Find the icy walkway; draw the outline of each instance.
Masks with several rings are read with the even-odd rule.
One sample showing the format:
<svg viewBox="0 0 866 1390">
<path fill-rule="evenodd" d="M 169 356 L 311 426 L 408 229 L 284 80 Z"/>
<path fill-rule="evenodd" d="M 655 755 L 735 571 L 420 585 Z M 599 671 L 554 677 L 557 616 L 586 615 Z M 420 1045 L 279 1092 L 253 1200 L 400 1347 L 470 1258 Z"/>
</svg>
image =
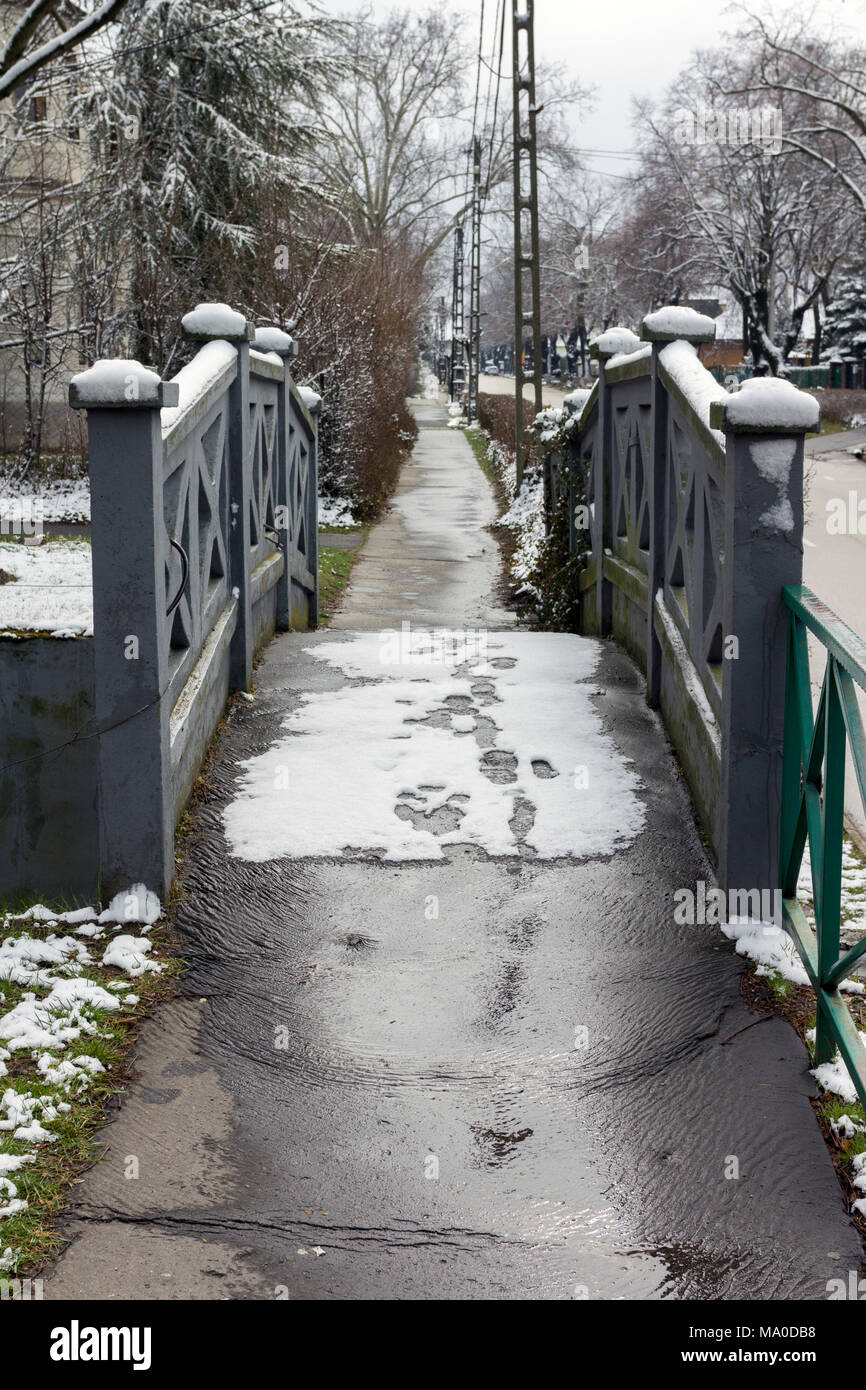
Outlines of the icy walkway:
<svg viewBox="0 0 866 1390">
<path fill-rule="evenodd" d="M 69 1230 L 78 1237 L 45 1289 L 48 1297 L 445 1299 L 826 1298 L 828 1281 L 858 1267 L 862 1253 L 808 1099 L 814 1089 L 797 1035 L 777 1018 L 752 1029 L 739 992 L 743 964 L 715 928 L 674 923 L 674 891 L 710 878 L 684 791 L 633 666 L 605 643 L 509 630 L 489 594 L 498 570 L 485 551 L 492 500 L 462 437 L 436 427 L 445 414 L 426 406 L 428 422 L 390 517 L 373 533 L 342 619 L 357 630 L 279 638 L 258 668 L 256 702 L 233 711 L 191 837 L 178 919 L 191 969 L 184 1002 L 162 1010 L 145 1031 L 130 1099 L 106 1133 L 107 1158 L 81 1183 Z M 124 1180 L 126 1155 L 139 1157 L 140 1181 Z"/>
</svg>

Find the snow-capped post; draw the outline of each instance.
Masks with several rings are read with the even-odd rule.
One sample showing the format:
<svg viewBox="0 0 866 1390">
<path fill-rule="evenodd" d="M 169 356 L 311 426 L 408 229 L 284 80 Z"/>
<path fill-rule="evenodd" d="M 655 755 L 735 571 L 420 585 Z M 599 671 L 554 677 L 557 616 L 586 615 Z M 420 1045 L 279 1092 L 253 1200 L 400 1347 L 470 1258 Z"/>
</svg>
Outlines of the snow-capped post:
<svg viewBox="0 0 866 1390">
<path fill-rule="evenodd" d="M 598 429 L 595 453 L 592 531 L 592 550 L 597 559 L 596 582 L 596 609 L 599 635 L 609 635 L 612 628 L 612 614 L 613 592 L 611 582 L 604 576 L 604 554 L 611 547 L 613 529 L 611 483 L 612 455 L 612 432 L 611 393 L 605 378 L 605 367 L 610 358 L 619 354 L 633 352 L 639 345 L 639 338 L 630 330 L 621 325 L 605 330 L 590 346 L 590 356 L 598 361 Z"/>
<path fill-rule="evenodd" d="M 168 708 L 162 697 L 168 682 L 168 631 L 166 625 L 166 573 L 169 557 L 163 515 L 161 408 L 178 404 L 179 387 L 134 360 L 104 360 L 72 378 L 69 389 L 70 406 L 87 411 L 90 474 L 94 632 L 94 726 L 98 733 L 98 823 L 100 880 L 106 897 L 139 881 L 165 897 L 172 879 L 174 826 Z"/>
<path fill-rule="evenodd" d="M 820 410 L 814 398 L 780 378 L 747 379 L 737 393 L 710 406 L 710 425 L 726 433 L 723 629 L 722 744 L 721 789 L 717 838 L 720 883 L 723 889 L 777 889 L 785 694 L 787 621 L 781 595 L 783 586 L 802 583 L 803 539 L 803 469 L 805 433 L 818 427 Z"/>
<path fill-rule="evenodd" d="M 182 318 L 183 334 L 195 342 L 226 341 L 235 346 L 238 358 L 236 377 L 230 388 L 229 420 L 228 425 L 229 487 L 232 509 L 229 537 L 229 563 L 232 587 L 236 592 L 238 607 L 237 625 L 231 643 L 229 683 L 232 690 L 249 691 L 253 667 L 253 641 L 251 611 L 250 557 L 250 519 L 252 478 L 249 394 L 249 349 L 254 327 L 242 314 L 221 303 L 203 303 Z"/>
<path fill-rule="evenodd" d="M 308 623 L 310 628 L 318 627 L 319 612 L 318 563 L 318 420 L 322 405 L 322 397 L 310 388 L 301 387 L 299 393 L 312 419 L 314 428 L 310 449 L 308 469 L 308 485 L 306 503 L 307 567 L 313 578 L 313 588 L 308 597 Z"/>
<path fill-rule="evenodd" d="M 667 541 L 666 514 L 666 491 L 668 440 L 668 394 L 659 374 L 659 354 L 666 344 L 680 340 L 688 342 L 699 348 L 701 344 L 714 341 L 716 329 L 715 321 L 687 306 L 666 306 L 645 317 L 641 325 L 641 339 L 652 344 L 651 428 L 652 454 L 649 464 L 650 478 L 647 492 L 649 517 L 649 552 L 648 556 L 646 668 L 647 702 L 656 709 L 660 704 L 662 657 L 656 630 L 655 597 L 664 582 L 664 570 Z"/>
<path fill-rule="evenodd" d="M 276 590 L 276 630 L 289 631 L 291 626 L 291 572 L 293 539 L 292 512 L 292 500 L 290 494 L 291 456 L 291 380 L 290 367 L 292 359 L 297 353 L 297 344 L 288 333 L 273 324 L 256 328 L 252 346 L 259 351 L 276 353 L 283 362 L 284 377 L 278 388 L 278 423 L 276 501 L 279 519 L 280 544 L 284 557 L 284 569 Z"/>
</svg>

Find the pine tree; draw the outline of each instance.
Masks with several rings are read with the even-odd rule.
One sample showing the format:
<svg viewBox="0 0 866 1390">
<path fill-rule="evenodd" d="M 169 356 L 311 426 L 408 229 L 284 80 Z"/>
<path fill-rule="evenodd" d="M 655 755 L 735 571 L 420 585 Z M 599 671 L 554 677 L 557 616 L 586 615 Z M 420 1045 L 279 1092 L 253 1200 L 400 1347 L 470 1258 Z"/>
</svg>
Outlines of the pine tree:
<svg viewBox="0 0 866 1390">
<path fill-rule="evenodd" d="M 822 358 L 849 357 L 863 358 L 866 354 L 866 279 L 858 276 L 850 276 L 841 282 L 834 298 L 827 308 L 824 328 L 826 348 L 822 353 Z"/>
<path fill-rule="evenodd" d="M 112 54 L 92 64 L 94 81 L 83 97 L 113 216 L 124 243 L 117 250 L 129 266 L 130 301 L 135 320 L 130 347 L 134 355 L 167 371 L 180 346 L 177 335 L 180 316 L 197 300 L 219 298 L 253 275 L 263 189 L 297 202 L 304 192 L 298 185 L 300 155 L 309 153 L 314 136 L 307 114 L 318 83 L 327 80 L 331 62 L 323 56 L 320 39 L 329 21 L 303 19 L 291 4 L 238 6 L 237 0 L 132 0 L 112 37 Z"/>
</svg>

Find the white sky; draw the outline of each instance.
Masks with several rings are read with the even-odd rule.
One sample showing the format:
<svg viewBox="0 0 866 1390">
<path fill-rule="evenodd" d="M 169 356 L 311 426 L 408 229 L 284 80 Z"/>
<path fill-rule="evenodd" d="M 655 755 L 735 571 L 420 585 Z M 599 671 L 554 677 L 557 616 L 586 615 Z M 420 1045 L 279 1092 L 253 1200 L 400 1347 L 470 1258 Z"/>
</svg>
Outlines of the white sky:
<svg viewBox="0 0 866 1390">
<path fill-rule="evenodd" d="M 563 63 L 573 77 L 597 89 L 595 109 L 577 115 L 574 130 L 582 148 L 626 151 L 631 144 L 631 99 L 633 95 L 658 95 L 687 63 L 694 48 L 711 47 L 726 33 L 738 27 L 735 9 L 709 0 L 612 0 L 535 0 L 536 58 Z M 843 26 L 866 40 L 866 0 L 815 0 L 815 4 L 789 0 L 784 12 L 813 12 L 820 23 Z M 377 18 L 395 8 L 420 13 L 432 7 L 431 0 L 322 0 L 319 7 L 332 13 L 354 14 L 371 9 Z M 476 47 L 481 0 L 458 0 L 447 7 L 450 14 L 466 16 L 469 41 Z M 591 168 L 615 173 L 625 171 L 621 160 L 599 156 L 586 159 Z M 491 44 L 496 2 L 486 0 L 486 28 Z M 756 11 L 766 18 L 773 7 L 764 0 L 757 0 Z M 510 71 L 507 38 L 505 68 Z M 511 0 L 505 0 L 510 21 Z"/>
</svg>

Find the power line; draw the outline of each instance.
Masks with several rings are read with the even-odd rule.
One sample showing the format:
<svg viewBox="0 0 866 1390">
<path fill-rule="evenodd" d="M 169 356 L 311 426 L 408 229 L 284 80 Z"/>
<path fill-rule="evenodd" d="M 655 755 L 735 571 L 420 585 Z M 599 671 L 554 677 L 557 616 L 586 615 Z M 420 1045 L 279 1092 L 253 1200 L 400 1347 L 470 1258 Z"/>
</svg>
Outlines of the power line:
<svg viewBox="0 0 866 1390">
<path fill-rule="evenodd" d="M 506 0 L 501 0 L 501 16 L 499 54 L 493 118 L 490 135 L 490 147 L 488 163 L 488 171 L 484 194 L 485 200 L 489 195 L 491 181 L 500 92 L 503 74 L 502 67 L 504 56 L 504 51 L 506 24 Z"/>
<path fill-rule="evenodd" d="M 469 196 L 470 177 L 474 147 L 474 141 L 477 129 L 477 123 L 483 55 L 485 0 L 481 0 L 478 50 L 475 80 L 475 92 L 471 134 L 467 154 L 466 181 L 466 200 Z"/>
</svg>

